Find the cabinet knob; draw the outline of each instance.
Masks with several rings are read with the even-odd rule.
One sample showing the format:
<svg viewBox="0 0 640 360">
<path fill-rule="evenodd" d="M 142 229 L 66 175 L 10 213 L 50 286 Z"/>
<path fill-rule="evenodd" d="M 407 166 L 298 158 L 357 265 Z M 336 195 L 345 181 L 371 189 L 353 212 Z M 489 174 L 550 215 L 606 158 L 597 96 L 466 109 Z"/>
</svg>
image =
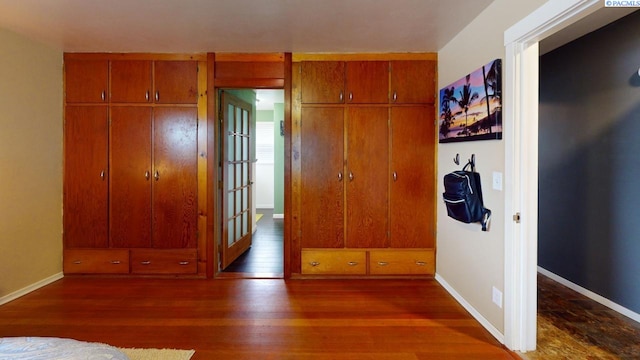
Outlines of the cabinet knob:
<svg viewBox="0 0 640 360">
<path fill-rule="evenodd" d="M 388 262 L 380 261 L 378 263 L 379 266 L 387 266 L 388 264 Z"/>
<path fill-rule="evenodd" d="M 349 266 L 357 266 L 358 264 L 358 262 L 352 261 L 351 261 L 347 263 Z"/>
<path fill-rule="evenodd" d="M 82 263 L 80 260 L 76 260 L 72 262 L 74 263 L 72 264 L 79 265 Z"/>
<path fill-rule="evenodd" d="M 397 172 L 394 171 L 393 174 L 393 181 L 397 181 Z"/>
<path fill-rule="evenodd" d="M 343 92 L 341 91 L 339 95 L 339 101 L 342 102 L 343 102 Z"/>
<path fill-rule="evenodd" d="M 151 261 L 141 261 L 140 264 L 143 265 L 150 265 L 151 263 Z"/>
<path fill-rule="evenodd" d="M 427 263 L 424 261 L 417 261 L 414 263 L 418 266 L 426 266 Z"/>
<path fill-rule="evenodd" d="M 349 94 L 349 100 L 350 102 L 353 101 L 353 94 L 351 91 Z"/>
<path fill-rule="evenodd" d="M 121 264 L 122 263 L 118 260 L 114 260 L 110 262 L 112 263 L 110 264 L 117 265 Z"/>
<path fill-rule="evenodd" d="M 343 177 L 342 172 L 339 172 L 338 175 L 338 180 L 339 182 L 343 180 Z"/>
<path fill-rule="evenodd" d="M 354 180 L 354 175 L 351 171 L 349 174 L 349 178 L 351 182 L 352 181 Z"/>
<path fill-rule="evenodd" d="M 105 172 L 103 169 L 100 174 L 100 176 L 101 180 L 103 180 L 104 182 L 105 178 Z"/>
<path fill-rule="evenodd" d="M 160 177 L 159 172 L 157 169 L 154 176 L 154 178 L 157 182 L 158 181 Z"/>
<path fill-rule="evenodd" d="M 397 91 L 394 91 L 393 96 L 393 102 L 396 102 L 397 100 Z"/>
<path fill-rule="evenodd" d="M 145 174 L 144 175 L 146 180 L 149 180 L 150 176 L 150 172 L 149 171 L 145 171 Z"/>
<path fill-rule="evenodd" d="M 147 90 L 145 94 L 145 99 L 148 103 L 149 99 L 149 91 Z"/>
<path fill-rule="evenodd" d="M 159 101 L 159 91 L 156 91 L 155 94 L 155 100 L 156 102 Z"/>
<path fill-rule="evenodd" d="M 106 97 L 104 89 L 101 94 L 101 99 L 104 103 Z"/>
<path fill-rule="evenodd" d="M 180 260 L 179 265 L 186 266 L 184 265 L 189 265 L 190 262 L 188 261 L 181 261 Z"/>
<path fill-rule="evenodd" d="M 313 267 L 316 267 L 320 265 L 320 263 L 318 262 L 314 262 L 316 261 L 312 262 L 309 264 Z"/>
</svg>

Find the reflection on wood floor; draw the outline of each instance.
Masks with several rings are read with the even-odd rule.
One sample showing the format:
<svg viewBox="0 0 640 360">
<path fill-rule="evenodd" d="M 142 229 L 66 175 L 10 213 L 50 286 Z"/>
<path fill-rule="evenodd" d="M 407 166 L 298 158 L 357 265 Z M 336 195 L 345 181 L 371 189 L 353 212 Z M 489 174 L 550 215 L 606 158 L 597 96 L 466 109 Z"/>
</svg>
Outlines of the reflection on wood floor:
<svg viewBox="0 0 640 360">
<path fill-rule="evenodd" d="M 538 347 L 536 351 L 523 354 L 523 358 L 532 360 L 579 359 L 640 359 L 640 324 L 566 287 L 543 275 L 538 274 Z"/>
<path fill-rule="evenodd" d="M 235 275 L 241 277 L 266 278 L 281 278 L 283 275 L 283 238 L 284 234 L 283 229 L 284 224 L 282 219 L 273 219 L 273 209 L 258 209 L 256 212 L 264 215 L 258 220 L 257 228 L 252 238 L 252 245 L 249 250 L 243 254 L 224 270 L 225 275 Z"/>
</svg>

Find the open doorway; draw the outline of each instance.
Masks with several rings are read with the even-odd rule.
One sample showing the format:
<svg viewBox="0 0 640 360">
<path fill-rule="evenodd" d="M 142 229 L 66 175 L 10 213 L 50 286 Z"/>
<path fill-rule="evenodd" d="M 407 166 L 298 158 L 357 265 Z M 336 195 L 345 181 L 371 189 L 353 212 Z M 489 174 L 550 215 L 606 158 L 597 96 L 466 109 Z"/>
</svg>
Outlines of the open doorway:
<svg viewBox="0 0 640 360">
<path fill-rule="evenodd" d="M 222 117 L 220 134 L 221 158 L 220 174 L 223 185 L 220 194 L 222 214 L 221 225 L 221 276 L 252 278 L 282 278 L 284 261 L 284 136 L 283 132 L 284 110 L 284 90 L 246 89 L 227 89 L 220 91 L 219 102 L 221 106 L 219 113 Z M 242 126 L 233 129 L 228 119 L 236 117 L 229 109 L 237 109 L 236 105 L 229 102 L 230 97 L 235 98 L 236 103 L 248 105 L 248 110 L 233 110 L 238 114 L 248 114 L 247 134 L 242 133 Z M 248 224 L 241 222 L 238 229 L 248 241 L 235 243 L 228 225 L 231 216 L 243 219 L 247 214 Z M 228 154 L 247 152 L 246 159 L 241 155 L 234 158 Z M 242 175 L 232 174 L 230 167 L 238 168 Z M 238 137 L 248 141 L 247 145 L 238 145 Z M 241 197 L 235 196 L 233 200 L 229 197 L 235 189 Z M 233 260 L 229 261 L 226 252 L 233 254 Z M 248 176 L 245 185 L 243 176 Z"/>
</svg>

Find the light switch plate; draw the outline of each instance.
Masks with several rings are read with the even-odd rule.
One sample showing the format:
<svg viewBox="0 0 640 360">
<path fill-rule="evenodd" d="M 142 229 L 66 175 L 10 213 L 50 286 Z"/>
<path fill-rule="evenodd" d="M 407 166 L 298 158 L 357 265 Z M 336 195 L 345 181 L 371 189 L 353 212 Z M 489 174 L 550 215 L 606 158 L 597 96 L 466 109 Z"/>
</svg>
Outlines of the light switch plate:
<svg viewBox="0 0 640 360">
<path fill-rule="evenodd" d="M 493 287 L 492 290 L 492 301 L 500 308 L 502 308 L 502 292 L 495 287 Z"/>
<path fill-rule="evenodd" d="M 503 187 L 502 186 L 502 173 L 500 172 L 493 172 L 492 187 L 492 188 L 496 190 L 502 191 Z"/>
</svg>

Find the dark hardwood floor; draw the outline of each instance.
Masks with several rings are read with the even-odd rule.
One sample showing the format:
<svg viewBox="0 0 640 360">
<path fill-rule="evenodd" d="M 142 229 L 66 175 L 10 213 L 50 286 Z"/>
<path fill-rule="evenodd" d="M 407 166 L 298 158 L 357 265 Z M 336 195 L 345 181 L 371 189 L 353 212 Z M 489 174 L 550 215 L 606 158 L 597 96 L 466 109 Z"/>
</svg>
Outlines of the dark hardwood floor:
<svg viewBox="0 0 640 360">
<path fill-rule="evenodd" d="M 263 278 L 281 278 L 283 275 L 283 240 L 284 236 L 283 231 L 284 224 L 282 219 L 273 219 L 273 209 L 257 209 L 257 212 L 263 215 L 257 223 L 257 229 L 252 237 L 252 246 L 243 254 L 225 269 L 224 273 L 229 274 L 231 273 L 240 274 L 244 277 Z"/>
<path fill-rule="evenodd" d="M 431 359 L 470 359 L 474 360 L 519 359 L 508 351 L 483 328 L 434 280 L 354 280 L 206 279 L 94 278 L 67 277 L 0 307 L 0 337 L 15 336 L 52 336 L 106 343 L 120 347 L 195 349 L 193 360 L 320 359 L 344 360 L 361 359 L 422 360 Z"/>
<path fill-rule="evenodd" d="M 532 360 L 591 359 L 595 360 L 604 359 L 640 359 L 640 323 L 622 315 L 584 296 L 541 274 L 538 274 L 538 342 L 536 351 L 525 354 L 521 357 Z"/>
</svg>

